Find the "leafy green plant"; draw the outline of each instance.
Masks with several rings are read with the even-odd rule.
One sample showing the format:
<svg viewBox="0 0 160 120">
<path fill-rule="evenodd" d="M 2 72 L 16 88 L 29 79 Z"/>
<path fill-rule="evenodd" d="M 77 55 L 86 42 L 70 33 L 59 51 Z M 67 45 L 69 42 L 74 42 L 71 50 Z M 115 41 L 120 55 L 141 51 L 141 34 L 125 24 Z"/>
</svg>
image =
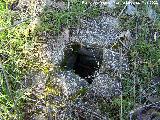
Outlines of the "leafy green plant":
<svg viewBox="0 0 160 120">
<path fill-rule="evenodd" d="M 41 26 L 39 26 L 39 29 L 43 31 L 54 32 L 56 36 L 58 34 L 62 31 L 63 28 L 67 27 L 72 28 L 72 27 L 80 25 L 79 23 L 81 18 L 90 17 L 92 18 L 99 15 L 100 13 L 100 8 L 96 7 L 96 6 L 89 8 L 88 8 L 86 4 L 83 4 L 79 2 L 74 2 L 72 3 L 71 3 L 69 11 L 68 9 L 66 9 L 57 11 L 57 10 L 50 9 L 44 8 L 46 9 L 44 13 L 43 13 L 41 17 L 41 22 L 42 20 Z"/>
</svg>

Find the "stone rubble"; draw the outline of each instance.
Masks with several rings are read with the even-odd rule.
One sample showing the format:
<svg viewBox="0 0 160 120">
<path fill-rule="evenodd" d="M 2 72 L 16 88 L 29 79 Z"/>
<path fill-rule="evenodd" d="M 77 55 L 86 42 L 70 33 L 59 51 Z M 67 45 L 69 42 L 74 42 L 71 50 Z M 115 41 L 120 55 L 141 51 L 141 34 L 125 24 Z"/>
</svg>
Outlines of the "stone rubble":
<svg viewBox="0 0 160 120">
<path fill-rule="evenodd" d="M 103 68 L 109 68 L 114 70 L 118 70 L 120 66 L 119 53 L 117 53 L 105 48 L 107 46 L 112 43 L 116 42 L 119 37 L 120 32 L 119 27 L 119 20 L 105 13 L 96 18 L 89 19 L 85 18 L 86 19 L 81 19 L 81 25 L 79 28 L 69 29 L 64 29 L 61 35 L 55 38 L 55 37 L 44 31 L 42 34 L 46 40 L 47 43 L 45 43 L 44 48 L 46 56 L 51 63 L 59 67 L 64 57 L 64 49 L 67 43 L 74 42 L 82 43 L 84 46 L 95 45 L 104 48 Z M 108 73 L 104 73 L 103 69 L 101 74 L 97 70 L 97 77 L 93 78 L 93 82 L 90 86 L 86 81 L 86 80 L 81 78 L 77 75 L 71 70 L 67 71 L 59 71 L 54 74 L 57 79 L 53 79 L 54 83 L 62 88 L 62 92 L 65 100 L 70 97 L 75 95 L 80 89 L 84 88 L 88 88 L 87 94 L 94 97 L 107 98 L 114 96 L 119 96 L 121 93 L 121 82 L 112 78 Z M 66 101 L 66 105 L 65 110 L 59 109 L 60 113 L 56 113 L 61 120 L 66 118 L 64 117 L 68 116 L 67 119 L 72 117 L 72 112 L 77 109 L 85 107 L 87 109 L 91 112 L 88 117 L 88 119 L 92 119 L 93 116 L 90 116 L 93 112 L 101 116 L 99 110 L 96 106 L 92 105 L 88 102 L 84 103 L 81 99 L 78 104 L 74 104 L 74 102 L 70 103 Z M 41 0 L 39 1 L 35 0 L 36 5 L 34 6 L 29 6 L 35 9 L 32 9 L 28 7 L 30 3 L 25 1 L 23 1 L 17 6 L 26 7 L 22 18 L 27 15 L 26 11 L 32 11 L 33 15 L 31 16 L 38 16 L 42 12 L 45 5 L 50 5 L 56 8 L 63 9 L 64 4 L 60 2 L 61 3 L 54 4 L 49 0 L 45 1 Z M 124 57 L 121 65 L 124 69 L 128 68 L 127 62 L 127 58 Z M 43 88 L 42 92 L 45 88 L 45 84 L 44 86 L 38 86 L 36 90 Z M 84 114 L 83 110 L 79 112 L 77 111 L 78 114 Z M 59 99 L 57 95 L 54 99 L 58 101 Z M 44 118 L 36 116 L 35 119 Z M 106 120 L 107 118 L 99 118 Z M 73 35 L 70 35 L 70 31 L 71 33 Z M 24 6 L 24 4 L 28 6 Z M 45 81 L 44 83 L 46 83 L 46 79 Z M 94 99 L 90 101 L 94 101 Z"/>
<path fill-rule="evenodd" d="M 113 43 L 117 41 L 120 32 L 118 29 L 118 21 L 116 18 L 106 15 L 103 16 L 99 16 L 99 17 L 95 19 L 81 20 L 82 24 L 81 28 L 71 30 L 72 34 L 72 36 L 67 37 L 67 39 L 63 37 L 61 37 L 69 34 L 69 31 L 65 30 L 66 31 L 62 33 L 62 36 L 60 36 L 57 41 L 59 44 L 56 43 L 56 47 L 54 42 L 54 47 L 50 48 L 52 49 L 52 53 L 51 57 L 53 57 L 54 58 L 52 62 L 57 64 L 57 65 L 61 63 L 61 62 L 64 58 L 64 49 L 66 44 L 70 42 L 76 42 L 81 43 L 86 46 L 90 46 L 95 45 L 105 49 L 103 49 L 103 63 L 99 71 L 98 70 L 95 74 L 96 77 L 93 79 L 93 83 L 89 85 L 86 81 L 86 80 L 81 78 L 77 75 L 75 74 L 73 70 L 67 71 L 61 71 L 56 73 L 56 76 L 59 77 L 59 82 L 58 80 L 59 85 L 63 86 L 64 90 L 63 92 L 67 97 L 72 96 L 78 92 L 81 88 L 86 88 L 88 89 L 87 94 L 96 98 L 103 98 L 108 99 L 115 96 L 120 96 L 122 90 L 121 81 L 111 77 L 109 73 L 105 73 L 105 70 L 102 68 L 108 68 L 113 70 L 114 71 L 118 71 L 120 67 L 122 67 L 122 71 L 127 71 L 128 69 L 127 59 L 124 54 L 121 57 L 119 53 L 106 48 L 104 47 L 106 46 Z M 99 116 L 102 116 L 98 113 L 98 107 L 97 109 L 94 105 L 93 107 L 88 101 L 91 99 L 88 99 L 87 102 L 79 101 L 79 105 L 82 107 L 72 107 L 76 105 L 77 104 L 71 103 L 74 105 L 67 105 L 65 110 L 61 110 L 56 114 L 62 119 L 66 119 L 65 116 L 70 116 L 70 118 L 76 118 L 75 116 L 73 117 L 73 113 L 71 113 L 77 109 L 82 108 L 84 108 L 81 106 L 85 106 L 88 110 L 91 109 L 91 111 L 95 111 Z M 92 119 L 92 118 L 89 114 L 89 116 L 82 112 L 83 110 L 79 113 L 78 110 L 76 113 L 80 115 L 81 114 L 86 117 Z M 94 98 L 92 102 L 93 102 L 97 101 Z M 102 119 L 107 120 L 107 117 Z"/>
</svg>

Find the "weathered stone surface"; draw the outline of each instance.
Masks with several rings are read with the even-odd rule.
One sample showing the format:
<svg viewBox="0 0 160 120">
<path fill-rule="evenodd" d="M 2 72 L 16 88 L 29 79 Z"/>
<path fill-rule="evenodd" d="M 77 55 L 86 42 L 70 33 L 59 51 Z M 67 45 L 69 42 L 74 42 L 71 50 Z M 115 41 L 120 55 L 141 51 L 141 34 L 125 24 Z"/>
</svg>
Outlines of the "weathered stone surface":
<svg viewBox="0 0 160 120">
<path fill-rule="evenodd" d="M 105 49 L 104 47 L 103 60 L 103 66 L 101 66 L 105 69 L 108 69 L 113 71 L 117 71 L 121 70 L 121 73 L 126 71 L 129 70 L 129 66 L 127 56 L 126 58 L 123 54 L 121 55 L 120 53 L 112 51 L 114 50 Z"/>
<path fill-rule="evenodd" d="M 83 99 L 78 99 L 74 102 L 72 101 L 68 102 L 68 103 L 65 108 L 62 109 L 64 110 L 58 110 L 57 114 L 56 115 L 56 119 L 66 120 L 67 119 L 73 119 L 78 120 L 76 119 L 85 120 L 108 120 L 108 116 L 106 116 L 102 115 L 99 109 L 96 105 L 97 104 L 93 104 L 93 101 L 91 105 L 90 102 L 85 102 L 81 100 Z"/>
<path fill-rule="evenodd" d="M 155 77 L 155 78 L 151 80 L 151 82 L 147 87 L 143 89 L 142 95 L 143 99 L 147 99 L 146 100 L 151 102 L 154 103 L 160 101 L 160 94 L 159 96 L 160 92 L 160 88 L 159 90 L 160 84 L 160 77 Z"/>
<path fill-rule="evenodd" d="M 62 32 L 62 34 L 55 38 L 51 35 L 45 32 L 43 36 L 47 36 L 48 37 L 44 39 L 47 41 L 47 46 L 44 48 L 46 53 L 47 53 L 48 60 L 49 59 L 52 63 L 52 64 L 56 65 L 60 65 L 60 64 L 64 58 L 64 50 L 66 46 L 67 43 L 69 43 L 69 31 L 70 30 L 66 29 Z"/>
<path fill-rule="evenodd" d="M 51 51 L 50 57 L 52 58 L 52 62 L 55 64 L 60 65 L 64 58 L 64 50 L 67 44 L 71 42 L 77 42 L 81 44 L 81 43 L 87 47 L 92 46 L 98 46 L 98 47 L 103 49 L 103 58 L 102 63 L 103 63 L 101 67 L 104 68 L 113 69 L 113 71 L 119 70 L 121 67 L 124 72 L 127 68 L 128 70 L 127 59 L 122 54 L 120 57 L 120 54 L 104 47 L 106 46 L 117 41 L 120 32 L 118 29 L 118 19 L 115 18 L 109 15 L 104 14 L 96 18 L 88 19 L 81 20 L 81 27 L 76 29 L 72 30 L 72 34 L 70 37 L 69 30 L 65 29 L 63 33 L 62 31 L 62 35 L 57 38 L 59 39 L 49 40 L 49 47 L 50 47 L 49 51 Z M 98 76 L 96 75 L 99 71 L 94 75 L 96 76 L 93 80 L 92 88 L 96 90 L 97 89 L 96 95 L 108 97 L 113 95 L 116 90 L 116 87 L 119 88 L 121 87 L 119 83 L 117 81 L 113 81 L 111 77 L 108 74 L 110 73 L 103 73 L 102 75 Z M 73 95 L 78 90 L 82 87 L 81 84 L 86 84 L 83 86 L 88 87 L 86 81 L 74 73 L 75 72 L 71 70 L 64 72 L 58 73 L 58 77 L 60 78 L 61 84 L 64 88 L 66 92 L 66 95 Z M 115 93 L 116 96 L 120 93 Z M 86 72 L 84 71 L 80 70 L 82 71 L 80 72 Z M 72 58 L 70 61 L 73 60 Z M 103 70 L 100 71 L 104 72 Z"/>
<path fill-rule="evenodd" d="M 118 70 L 120 66 L 126 66 L 120 64 L 120 58 L 119 53 L 114 52 L 105 48 L 105 46 L 107 46 L 111 43 L 115 43 L 113 42 L 117 41 L 119 32 L 118 27 L 118 19 L 108 15 L 102 15 L 98 17 L 93 19 L 85 19 L 81 21 L 81 26 L 79 29 L 77 28 L 72 32 L 72 36 L 70 36 L 70 32 L 68 29 L 64 29 L 64 30 L 61 35 L 56 38 L 51 35 L 51 34 L 44 32 L 42 33 L 46 42 L 44 47 L 44 51 L 46 56 L 50 62 L 54 64 L 56 66 L 60 66 L 64 58 L 64 48 L 65 50 L 67 44 L 71 42 L 77 42 L 81 44 L 81 43 L 87 48 L 90 46 L 94 47 L 94 45 L 102 49 L 103 49 L 103 54 L 102 63 L 104 63 L 101 67 L 105 68 L 109 68 L 114 70 Z M 57 79 L 53 79 L 54 84 L 59 87 L 62 88 L 63 97 L 56 96 L 54 97 L 50 95 L 52 101 L 63 101 L 62 99 L 66 100 L 71 96 L 75 95 L 81 88 L 87 88 L 89 89 L 88 94 L 93 94 L 95 98 L 96 97 L 103 97 L 107 98 L 112 96 L 116 96 L 120 95 L 121 91 L 121 85 L 120 81 L 111 78 L 109 74 L 102 71 L 102 74 L 99 74 L 99 70 L 96 71 L 95 76 L 91 85 L 89 85 L 87 81 L 75 73 L 73 69 L 69 69 L 71 70 L 67 70 L 61 71 L 56 73 L 56 75 L 51 77 L 53 77 Z M 91 107 L 89 102 L 85 104 L 82 100 L 79 105 L 72 103 L 66 107 L 68 110 L 63 109 L 59 110 L 52 108 L 50 109 L 61 112 L 61 115 L 58 115 L 59 119 L 64 119 L 68 118 L 72 118 L 72 111 L 77 110 L 78 115 L 82 114 L 82 116 L 84 115 L 86 110 L 86 112 L 90 114 L 89 115 L 85 115 L 90 119 L 92 119 L 92 114 L 97 113 L 95 114 L 100 114 L 97 107 L 93 106 Z M 83 53 L 83 55 L 81 54 L 81 58 L 88 55 L 88 53 L 83 49 L 78 52 Z M 75 66 L 71 65 L 74 60 L 74 58 L 70 58 L 70 63 L 67 63 L 73 67 Z M 122 63 L 128 62 L 125 58 L 121 58 L 123 59 Z M 66 105 L 70 103 L 66 102 L 65 105 Z M 57 102 L 55 102 L 55 104 L 60 104 Z M 84 109 L 83 111 L 83 106 L 85 106 Z M 82 71 L 80 72 L 84 72 L 86 71 Z M 108 118 L 104 118 L 102 119 L 106 119 Z M 82 108 L 82 110 L 79 109 Z M 95 100 L 94 98 L 93 101 Z"/>
<path fill-rule="evenodd" d="M 81 20 L 81 24 L 80 28 L 77 29 L 72 31 L 72 39 L 70 40 L 76 40 L 77 42 L 81 42 L 87 45 L 91 45 L 96 44 L 102 46 L 109 45 L 107 44 L 112 43 L 116 41 L 118 37 L 120 31 L 118 29 L 118 23 L 119 23 L 118 19 L 115 18 L 109 15 L 104 14 L 96 18 L 88 19 Z"/>
<path fill-rule="evenodd" d="M 73 95 L 80 90 L 80 89 L 88 86 L 88 83 L 86 82 L 87 81 L 81 78 L 73 72 L 71 71 L 64 71 L 57 73 L 57 74 L 56 76 L 60 79 L 57 79 L 57 85 L 58 83 L 60 87 L 61 85 L 63 89 L 63 93 L 67 96 Z"/>
<path fill-rule="evenodd" d="M 49 9 L 50 8 L 58 10 L 63 10 L 67 8 L 67 4 L 66 6 L 64 1 L 52 0 L 45 0 L 46 5 Z"/>
<path fill-rule="evenodd" d="M 122 88 L 121 83 L 119 80 L 115 80 L 115 79 L 109 77 L 109 75 L 105 74 L 101 74 L 99 75 L 94 79 L 92 84 L 91 85 L 91 92 L 92 92 L 91 94 L 95 93 L 94 94 L 95 96 L 107 98 L 114 96 L 119 96 L 121 93 Z"/>
<path fill-rule="evenodd" d="M 155 103 L 143 106 L 136 109 L 131 112 L 130 113 L 130 119 L 132 120 L 136 119 L 147 120 L 159 120 L 160 116 L 160 111 L 159 113 L 160 109 L 160 102 L 156 102 L 158 103 Z"/>
</svg>

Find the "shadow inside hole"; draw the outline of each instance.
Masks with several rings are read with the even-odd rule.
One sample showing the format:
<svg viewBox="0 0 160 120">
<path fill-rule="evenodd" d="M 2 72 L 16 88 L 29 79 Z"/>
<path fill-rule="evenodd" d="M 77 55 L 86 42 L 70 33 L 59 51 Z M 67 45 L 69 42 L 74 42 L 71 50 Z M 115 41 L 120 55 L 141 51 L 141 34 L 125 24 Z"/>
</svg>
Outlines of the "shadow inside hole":
<svg viewBox="0 0 160 120">
<path fill-rule="evenodd" d="M 81 44 L 77 43 L 69 43 L 64 50 L 64 58 L 62 63 L 62 67 L 68 70 L 73 70 L 75 74 L 79 75 L 82 78 L 86 79 L 89 84 L 91 84 L 95 76 L 95 72 L 98 71 L 102 63 L 103 55 L 103 50 L 100 48 L 93 46 L 85 47 L 87 46 L 82 46 Z"/>
</svg>

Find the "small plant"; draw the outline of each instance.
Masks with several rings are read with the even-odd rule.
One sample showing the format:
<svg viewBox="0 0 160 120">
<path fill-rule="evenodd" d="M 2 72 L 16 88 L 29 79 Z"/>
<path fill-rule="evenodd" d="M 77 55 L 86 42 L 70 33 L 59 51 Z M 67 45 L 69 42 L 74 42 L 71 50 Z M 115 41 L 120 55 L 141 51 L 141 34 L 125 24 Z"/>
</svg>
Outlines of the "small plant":
<svg viewBox="0 0 160 120">
<path fill-rule="evenodd" d="M 24 94 L 25 90 L 23 80 L 25 75 L 31 70 L 39 70 L 44 69 L 39 65 L 41 64 L 38 57 L 34 56 L 39 52 L 36 49 L 34 41 L 34 34 L 32 34 L 30 29 L 28 29 L 30 21 L 30 20 L 21 23 L 16 26 L 12 26 L 12 11 L 8 9 L 8 4 L 13 2 L 14 1 L 9 1 L 5 0 L 7 1 L 0 1 L 0 43 L 1 41 L 0 48 L 0 79 L 0 119 L 11 120 L 9 119 L 14 119 L 19 120 L 23 119 L 24 113 L 21 111 L 23 111 L 23 107 L 26 100 L 26 96 Z"/>
</svg>

